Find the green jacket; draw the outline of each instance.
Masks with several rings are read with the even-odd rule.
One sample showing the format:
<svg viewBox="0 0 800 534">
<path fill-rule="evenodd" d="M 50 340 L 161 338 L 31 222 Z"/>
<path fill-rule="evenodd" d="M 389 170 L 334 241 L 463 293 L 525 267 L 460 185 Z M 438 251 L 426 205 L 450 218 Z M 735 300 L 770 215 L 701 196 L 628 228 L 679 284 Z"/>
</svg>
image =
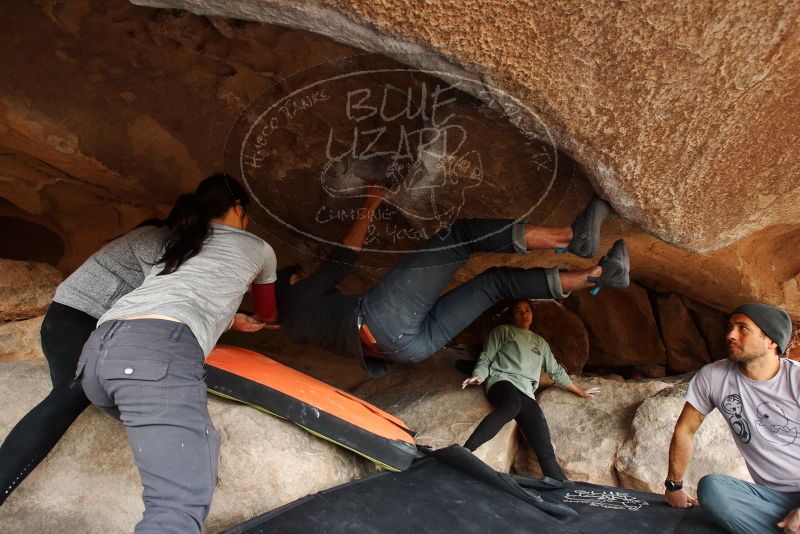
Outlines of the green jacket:
<svg viewBox="0 0 800 534">
<path fill-rule="evenodd" d="M 531 331 L 522 329 L 513 325 L 500 325 L 492 330 L 487 339 L 483 350 L 473 371 L 473 375 L 484 379 L 486 390 L 499 381 L 509 381 L 522 392 L 532 398 L 538 385 L 542 368 L 553 378 L 554 382 L 566 388 L 572 383 L 566 371 L 556 360 L 548 344 L 542 337 Z"/>
</svg>

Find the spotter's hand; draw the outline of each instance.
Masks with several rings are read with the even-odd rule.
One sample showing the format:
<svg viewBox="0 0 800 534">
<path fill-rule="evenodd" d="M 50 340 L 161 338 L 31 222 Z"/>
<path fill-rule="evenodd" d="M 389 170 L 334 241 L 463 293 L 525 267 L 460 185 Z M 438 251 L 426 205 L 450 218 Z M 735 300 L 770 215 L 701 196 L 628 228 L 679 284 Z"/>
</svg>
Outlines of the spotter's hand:
<svg viewBox="0 0 800 534">
<path fill-rule="evenodd" d="M 263 329 L 279 329 L 281 325 L 263 322 L 256 318 L 242 313 L 236 313 L 233 320 L 233 324 L 231 326 L 231 330 L 250 333 L 262 330 Z"/>
</svg>

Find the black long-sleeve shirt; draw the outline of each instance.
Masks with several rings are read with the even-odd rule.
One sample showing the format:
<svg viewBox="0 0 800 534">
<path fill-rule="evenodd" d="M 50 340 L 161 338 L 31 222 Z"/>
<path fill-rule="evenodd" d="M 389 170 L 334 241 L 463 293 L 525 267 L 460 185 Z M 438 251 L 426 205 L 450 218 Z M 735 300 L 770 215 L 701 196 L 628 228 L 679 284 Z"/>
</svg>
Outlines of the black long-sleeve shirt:
<svg viewBox="0 0 800 534">
<path fill-rule="evenodd" d="M 379 377 L 386 373 L 386 364 L 380 360 L 364 356 L 357 326 L 361 295 L 346 295 L 340 292 L 336 286 L 341 283 L 352 269 L 358 258 L 358 253 L 352 249 L 336 246 L 329 254 L 326 259 L 315 272 L 291 285 L 287 285 L 278 295 L 278 307 L 281 326 L 294 342 L 312 344 L 342 355 L 355 357 L 372 377 Z"/>
</svg>

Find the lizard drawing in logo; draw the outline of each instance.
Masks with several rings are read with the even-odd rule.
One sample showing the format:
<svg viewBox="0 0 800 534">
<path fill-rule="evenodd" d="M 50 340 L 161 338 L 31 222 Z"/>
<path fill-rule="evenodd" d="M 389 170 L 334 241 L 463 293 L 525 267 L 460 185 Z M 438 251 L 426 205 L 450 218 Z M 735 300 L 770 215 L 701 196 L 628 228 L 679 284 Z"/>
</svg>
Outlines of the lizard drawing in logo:
<svg viewBox="0 0 800 534">
<path fill-rule="evenodd" d="M 751 436 L 749 425 L 743 416 L 743 403 L 739 394 L 730 394 L 723 401 L 723 410 L 729 414 L 728 419 L 732 429 L 739 439 L 744 443 L 749 443 Z"/>
<path fill-rule="evenodd" d="M 466 200 L 466 191 L 480 185 L 484 177 L 482 161 L 479 152 L 475 150 L 459 153 L 466 139 L 466 131 L 458 125 L 448 125 L 443 128 L 425 127 L 425 142 L 420 142 L 413 157 L 408 154 L 356 154 L 349 152 L 328 161 L 321 172 L 321 184 L 324 191 L 333 198 L 341 198 L 363 195 L 371 183 L 380 182 L 387 192 L 386 202 L 396 207 L 413 225 L 435 220 L 437 228 L 447 227 L 456 220 Z"/>
<path fill-rule="evenodd" d="M 760 404 L 757 408 L 757 431 L 765 440 L 781 445 L 791 445 L 796 441 L 798 434 L 797 423 L 788 419 L 785 414 L 784 410 L 779 405 L 769 402 Z"/>
</svg>

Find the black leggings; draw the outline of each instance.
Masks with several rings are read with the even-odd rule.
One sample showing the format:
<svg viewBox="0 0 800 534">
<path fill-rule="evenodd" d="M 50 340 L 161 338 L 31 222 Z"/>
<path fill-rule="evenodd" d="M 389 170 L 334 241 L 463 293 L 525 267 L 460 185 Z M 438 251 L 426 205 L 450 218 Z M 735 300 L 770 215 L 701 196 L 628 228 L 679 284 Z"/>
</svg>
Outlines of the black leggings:
<svg viewBox="0 0 800 534">
<path fill-rule="evenodd" d="M 518 390 L 510 381 L 500 381 L 491 386 L 488 392 L 488 399 L 496 409 L 484 418 L 463 446 L 472 451 L 491 439 L 512 419 L 516 420 L 523 434 L 534 449 L 544 476 L 562 480 L 567 479 L 556 459 L 545 417 L 537 402 Z"/>
<path fill-rule="evenodd" d="M 41 332 L 42 348 L 49 365 L 53 388 L 49 395 L 20 420 L 8 435 L 0 448 L 0 504 L 2 504 L 19 484 L 48 454 L 73 422 L 89 404 L 79 382 L 74 380 L 77 365 L 83 346 L 96 325 L 97 319 L 79 310 L 54 302 L 50 306 L 42 323 Z"/>
</svg>

